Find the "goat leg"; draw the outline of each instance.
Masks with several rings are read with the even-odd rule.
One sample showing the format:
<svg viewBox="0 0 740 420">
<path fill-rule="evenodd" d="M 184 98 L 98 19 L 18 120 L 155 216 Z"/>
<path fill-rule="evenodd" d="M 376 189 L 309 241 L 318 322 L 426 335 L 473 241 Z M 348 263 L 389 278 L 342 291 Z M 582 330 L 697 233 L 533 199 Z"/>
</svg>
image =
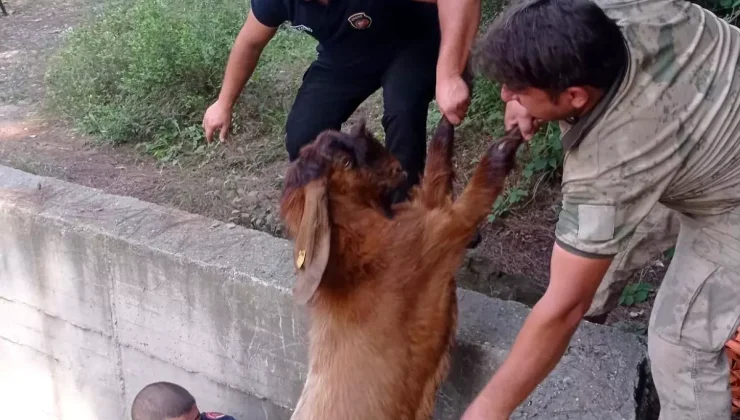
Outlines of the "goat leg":
<svg viewBox="0 0 740 420">
<path fill-rule="evenodd" d="M 465 236 L 459 240 L 469 241 L 473 234 L 476 227 L 490 211 L 493 204 L 503 189 L 506 180 L 515 163 L 516 152 L 523 140 L 521 133 L 517 127 L 508 132 L 499 140 L 490 146 L 478 165 L 472 178 L 460 196 L 454 203 L 452 207 L 456 222 L 453 231 L 446 234 Z"/>
<path fill-rule="evenodd" d="M 444 115 L 439 122 L 429 146 L 427 160 L 421 184 L 421 201 L 428 208 L 437 208 L 449 203 L 451 198 L 454 175 L 452 164 L 452 158 L 454 146 L 454 127 Z M 471 93 L 473 88 L 473 75 L 468 64 L 463 72 L 462 77 Z"/>
<path fill-rule="evenodd" d="M 446 117 L 442 117 L 438 125 L 430 144 L 424 174 L 422 178 L 422 185 L 420 198 L 425 207 L 430 208 L 435 208 L 440 207 L 449 202 L 452 191 L 454 173 L 452 165 L 452 158 L 454 146 L 454 126 L 448 121 Z"/>
</svg>

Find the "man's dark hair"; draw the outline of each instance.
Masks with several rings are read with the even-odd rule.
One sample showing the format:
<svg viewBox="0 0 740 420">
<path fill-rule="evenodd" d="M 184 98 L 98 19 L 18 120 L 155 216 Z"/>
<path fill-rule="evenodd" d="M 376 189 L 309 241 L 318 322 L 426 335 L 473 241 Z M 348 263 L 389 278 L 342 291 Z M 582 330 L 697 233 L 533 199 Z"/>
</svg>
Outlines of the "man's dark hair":
<svg viewBox="0 0 740 420">
<path fill-rule="evenodd" d="M 627 61 L 627 52 L 624 39 L 617 24 L 606 15 L 603 10 L 590 0 L 523 0 L 511 6 L 498 16 L 481 39 L 476 52 L 475 61 L 481 73 L 515 91 L 536 87 L 555 95 L 572 86 L 588 86 L 607 90 L 617 78 Z"/>
<path fill-rule="evenodd" d="M 136 396 L 133 401 L 131 410 L 132 420 L 165 420 L 171 418 L 175 418 L 187 414 L 195 404 L 195 399 L 186 389 L 179 385 L 167 382 L 157 382 L 145 386 Z"/>
</svg>

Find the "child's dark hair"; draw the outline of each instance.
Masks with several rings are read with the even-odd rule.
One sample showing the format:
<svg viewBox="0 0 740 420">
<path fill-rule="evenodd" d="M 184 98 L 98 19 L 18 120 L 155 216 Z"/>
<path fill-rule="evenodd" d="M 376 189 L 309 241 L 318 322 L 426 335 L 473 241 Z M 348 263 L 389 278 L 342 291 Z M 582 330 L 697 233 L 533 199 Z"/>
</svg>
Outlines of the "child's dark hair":
<svg viewBox="0 0 740 420">
<path fill-rule="evenodd" d="M 195 404 L 195 399 L 186 389 L 179 385 L 168 382 L 157 382 L 145 386 L 136 396 L 132 404 L 131 412 L 132 420 L 162 420 L 179 417 L 185 415 L 192 409 Z"/>
<path fill-rule="evenodd" d="M 507 86 L 511 90 L 518 91 L 528 88 L 538 88 L 555 95 L 572 86 L 588 86 L 607 90 L 616 79 L 627 62 L 627 51 L 623 36 L 617 24 L 606 15 L 602 9 L 590 0 L 523 0 L 507 8 L 490 26 L 479 42 L 474 60 L 479 71 L 487 77 Z"/>
</svg>

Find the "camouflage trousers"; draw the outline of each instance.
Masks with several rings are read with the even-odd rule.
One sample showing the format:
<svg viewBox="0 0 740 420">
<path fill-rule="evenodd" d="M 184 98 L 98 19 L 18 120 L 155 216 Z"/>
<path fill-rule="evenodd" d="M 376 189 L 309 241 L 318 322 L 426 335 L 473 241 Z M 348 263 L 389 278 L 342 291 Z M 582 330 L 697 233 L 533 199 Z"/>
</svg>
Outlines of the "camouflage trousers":
<svg viewBox="0 0 740 420">
<path fill-rule="evenodd" d="M 692 218 L 672 211 L 658 204 L 640 226 L 627 248 L 615 258 L 599 289 L 589 312 L 592 316 L 607 313 L 617 305 L 620 294 L 631 274 L 675 244 L 675 254 L 659 289 L 651 315 L 648 333 L 648 350 L 652 373 L 661 404 L 660 420 L 729 420 L 731 416 L 731 397 L 729 387 L 729 365 L 723 344 L 731 338 L 740 321 L 740 208 L 718 216 Z"/>
</svg>

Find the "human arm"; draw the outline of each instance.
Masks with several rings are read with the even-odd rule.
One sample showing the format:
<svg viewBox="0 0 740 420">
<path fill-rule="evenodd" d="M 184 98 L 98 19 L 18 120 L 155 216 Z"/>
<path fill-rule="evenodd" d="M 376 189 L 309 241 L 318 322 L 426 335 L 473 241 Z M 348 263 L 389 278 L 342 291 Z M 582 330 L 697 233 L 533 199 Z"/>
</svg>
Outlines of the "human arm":
<svg viewBox="0 0 740 420">
<path fill-rule="evenodd" d="M 565 134 L 562 142 L 578 145 L 567 150 L 563 167 L 562 206 L 555 234 L 557 241 L 552 253 L 550 286 L 527 319 L 507 359 L 470 408 L 464 419 L 469 420 L 506 418 L 535 388 L 557 364 L 583 315 L 589 308 L 594 294 L 614 255 L 625 249 L 636 229 L 664 194 L 683 160 L 680 149 L 672 143 L 674 136 L 655 137 L 654 121 L 640 120 L 618 125 L 612 122 L 622 120 L 624 116 L 617 113 L 608 120 L 597 123 L 585 135 L 578 122 Z M 668 158 L 663 154 L 668 150 L 674 150 Z"/>
<path fill-rule="evenodd" d="M 611 257 L 598 258 L 581 256 L 570 252 L 556 243 L 552 251 L 550 285 L 541 300 L 536 304 L 527 318 L 506 360 L 464 414 L 462 420 L 492 420 L 507 419 L 557 364 L 564 353 L 575 331 L 589 307 L 600 282 L 612 261 Z"/>
<path fill-rule="evenodd" d="M 225 141 L 228 135 L 233 107 L 247 82 L 252 75 L 264 48 L 276 33 L 277 27 L 267 26 L 260 22 L 255 16 L 251 9 L 245 23 L 239 33 L 232 48 L 227 64 L 222 87 L 217 101 L 208 108 L 203 119 L 203 127 L 205 131 L 206 139 L 209 143 L 213 141 L 213 133 L 218 129 L 220 136 L 220 141 Z"/>
<path fill-rule="evenodd" d="M 471 48 L 478 30 L 481 12 L 481 0 L 436 0 L 440 22 L 441 38 L 436 74 L 436 100 L 440 110 L 452 124 L 457 125 L 461 123 L 467 112 L 470 102 L 470 92 L 462 76 L 467 64 Z"/>
</svg>

